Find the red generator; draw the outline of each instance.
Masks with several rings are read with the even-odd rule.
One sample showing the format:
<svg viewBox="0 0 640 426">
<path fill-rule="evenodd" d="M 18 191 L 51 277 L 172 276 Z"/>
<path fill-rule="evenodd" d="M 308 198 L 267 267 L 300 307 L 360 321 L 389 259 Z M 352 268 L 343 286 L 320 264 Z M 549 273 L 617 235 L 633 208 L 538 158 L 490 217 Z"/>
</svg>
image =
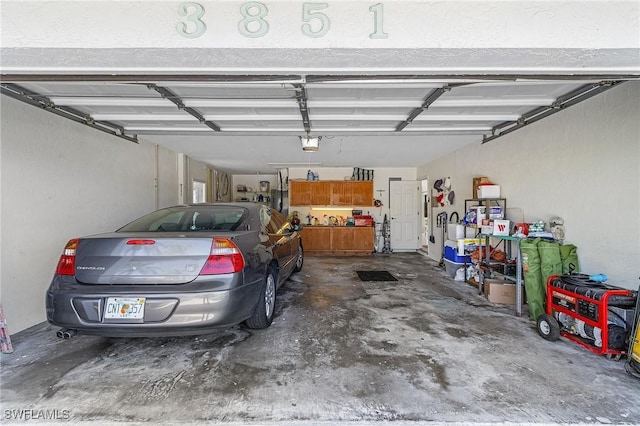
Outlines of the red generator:
<svg viewBox="0 0 640 426">
<path fill-rule="evenodd" d="M 619 360 L 627 351 L 629 337 L 634 326 L 637 292 L 630 290 L 618 288 L 590 279 L 589 275 L 580 274 L 552 275 L 547 281 L 546 302 L 546 312 L 537 318 L 538 333 L 547 340 L 553 341 L 562 336 L 597 354 L 604 355 L 611 359 Z"/>
</svg>

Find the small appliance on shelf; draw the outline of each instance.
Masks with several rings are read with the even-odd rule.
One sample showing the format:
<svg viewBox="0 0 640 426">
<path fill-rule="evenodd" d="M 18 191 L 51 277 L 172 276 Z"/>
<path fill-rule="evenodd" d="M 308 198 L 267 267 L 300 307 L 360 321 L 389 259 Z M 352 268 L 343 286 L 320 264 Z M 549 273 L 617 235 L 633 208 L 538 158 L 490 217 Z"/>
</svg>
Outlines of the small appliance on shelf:
<svg viewBox="0 0 640 426">
<path fill-rule="evenodd" d="M 374 221 L 372 216 L 368 215 L 353 215 L 355 226 L 372 226 L 374 225 Z"/>
</svg>

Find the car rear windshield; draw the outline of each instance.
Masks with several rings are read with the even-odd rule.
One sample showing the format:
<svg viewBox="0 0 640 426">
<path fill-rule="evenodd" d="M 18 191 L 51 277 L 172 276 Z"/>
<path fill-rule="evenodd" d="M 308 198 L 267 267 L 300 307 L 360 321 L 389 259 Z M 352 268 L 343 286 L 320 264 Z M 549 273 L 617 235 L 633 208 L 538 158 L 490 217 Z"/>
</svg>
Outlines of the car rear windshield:
<svg viewBox="0 0 640 426">
<path fill-rule="evenodd" d="M 191 207 L 176 207 L 159 210 L 142 217 L 117 230 L 117 232 L 187 232 L 210 231 L 233 231 L 237 230 L 247 213 L 246 209 L 238 207 L 224 206 L 204 206 L 200 207 L 195 206 Z"/>
</svg>

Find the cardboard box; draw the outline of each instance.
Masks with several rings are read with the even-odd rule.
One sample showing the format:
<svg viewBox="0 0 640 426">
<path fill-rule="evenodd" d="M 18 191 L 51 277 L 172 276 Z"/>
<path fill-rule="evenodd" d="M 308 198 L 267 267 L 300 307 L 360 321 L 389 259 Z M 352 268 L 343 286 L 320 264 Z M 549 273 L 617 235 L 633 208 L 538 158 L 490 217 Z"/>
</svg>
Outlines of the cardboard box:
<svg viewBox="0 0 640 426">
<path fill-rule="evenodd" d="M 488 178 L 489 177 L 477 177 L 473 178 L 473 188 L 472 195 L 473 193 L 473 198 L 479 198 L 478 195 L 478 189 L 481 184 L 491 183 L 490 182 Z"/>
<path fill-rule="evenodd" d="M 471 208 L 476 210 L 475 215 L 472 219 L 472 223 L 479 227 L 483 225 L 482 219 L 487 219 L 486 208 L 485 206 L 476 206 Z M 500 206 L 489 206 L 489 212 L 488 219 L 492 220 L 504 218 L 504 209 Z"/>
<path fill-rule="evenodd" d="M 497 235 L 506 236 L 510 235 L 510 221 L 508 220 L 494 220 L 493 225 L 493 235 Z"/>
<path fill-rule="evenodd" d="M 491 225 L 483 225 L 481 228 L 481 233 L 484 234 L 489 235 L 494 233 L 494 227 Z"/>
<path fill-rule="evenodd" d="M 503 280 L 493 279 L 485 279 L 483 283 L 483 291 L 485 296 L 490 302 L 500 304 L 506 304 L 515 305 L 516 301 L 516 284 L 512 282 Z M 521 292 L 522 299 L 524 304 L 524 291 Z"/>
<path fill-rule="evenodd" d="M 500 186 L 498 185 L 480 185 L 478 189 L 478 197 L 476 198 L 499 198 L 500 196 Z"/>
</svg>

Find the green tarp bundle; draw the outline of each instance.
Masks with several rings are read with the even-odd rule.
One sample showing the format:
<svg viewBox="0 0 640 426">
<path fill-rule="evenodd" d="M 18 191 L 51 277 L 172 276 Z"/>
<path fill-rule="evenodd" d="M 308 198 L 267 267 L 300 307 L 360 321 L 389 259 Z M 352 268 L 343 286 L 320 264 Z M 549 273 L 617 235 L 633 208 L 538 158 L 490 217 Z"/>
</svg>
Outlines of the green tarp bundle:
<svg viewBox="0 0 640 426">
<path fill-rule="evenodd" d="M 577 251 L 577 246 L 570 244 L 567 244 L 560 246 L 560 254 L 562 261 L 562 274 L 573 273 L 579 273 L 580 270 L 579 267 Z M 569 265 L 573 265 L 572 267 Z"/>
<path fill-rule="evenodd" d="M 538 250 L 538 245 L 541 240 L 539 239 L 526 239 L 521 241 L 520 245 L 522 260 L 522 269 L 528 306 L 531 319 L 535 321 L 541 314 L 545 313 L 544 305 L 545 295 L 545 287 L 542 280 L 542 276 L 540 258 Z"/>
<path fill-rule="evenodd" d="M 538 250 L 540 257 L 542 282 L 546 292 L 547 279 L 553 275 L 562 275 L 562 263 L 560 251 L 560 244 L 556 242 L 542 240 L 538 244 Z"/>
<path fill-rule="evenodd" d="M 575 267 L 571 272 L 579 273 L 577 246 L 569 244 L 563 246 L 558 243 L 537 238 L 522 240 L 520 244 L 522 259 L 522 270 L 530 317 L 534 321 L 545 312 L 546 283 L 549 277 L 553 275 L 561 275 L 570 272 L 570 264 Z"/>
</svg>

